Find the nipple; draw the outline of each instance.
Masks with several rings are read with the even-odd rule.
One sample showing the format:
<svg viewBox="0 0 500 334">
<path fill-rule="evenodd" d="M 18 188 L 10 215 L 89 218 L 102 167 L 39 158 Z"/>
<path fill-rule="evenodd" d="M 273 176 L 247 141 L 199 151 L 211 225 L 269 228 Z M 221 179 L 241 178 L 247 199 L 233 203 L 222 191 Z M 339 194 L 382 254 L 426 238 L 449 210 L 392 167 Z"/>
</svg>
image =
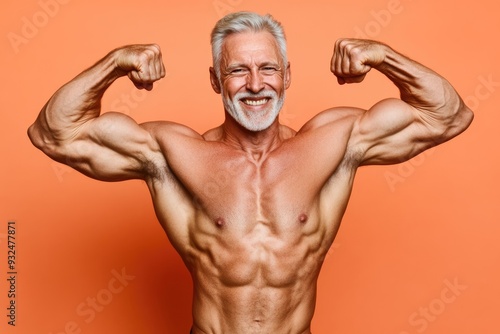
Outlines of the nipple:
<svg viewBox="0 0 500 334">
<path fill-rule="evenodd" d="M 308 216 L 306 214 L 302 213 L 299 217 L 300 224 L 301 223 L 306 223 L 308 219 Z"/>
<path fill-rule="evenodd" d="M 216 219 L 215 223 L 217 227 L 222 228 L 225 224 L 225 223 L 223 219 L 219 217 L 219 218 Z"/>
</svg>

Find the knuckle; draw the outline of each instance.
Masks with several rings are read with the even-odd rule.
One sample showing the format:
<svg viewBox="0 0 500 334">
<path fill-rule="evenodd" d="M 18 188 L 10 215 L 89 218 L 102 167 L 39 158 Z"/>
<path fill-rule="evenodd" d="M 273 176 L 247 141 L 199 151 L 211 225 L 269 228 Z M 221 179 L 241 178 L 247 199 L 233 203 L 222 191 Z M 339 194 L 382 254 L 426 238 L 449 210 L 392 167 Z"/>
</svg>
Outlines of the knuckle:
<svg viewBox="0 0 500 334">
<path fill-rule="evenodd" d="M 353 46 L 349 48 L 349 52 L 353 57 L 358 58 L 362 53 L 362 52 L 361 48 L 354 46 Z"/>
<path fill-rule="evenodd" d="M 351 41 L 348 39 L 341 39 L 339 43 L 339 46 L 342 48 L 347 48 L 351 45 Z"/>
<path fill-rule="evenodd" d="M 138 56 L 138 60 L 142 65 L 143 63 L 143 65 L 148 63 L 150 58 L 150 57 L 147 52 L 141 52 Z"/>
<path fill-rule="evenodd" d="M 161 49 L 159 45 L 157 44 L 151 44 L 149 45 L 149 49 L 152 53 L 152 54 L 156 56 L 157 55 L 161 55 Z"/>
</svg>

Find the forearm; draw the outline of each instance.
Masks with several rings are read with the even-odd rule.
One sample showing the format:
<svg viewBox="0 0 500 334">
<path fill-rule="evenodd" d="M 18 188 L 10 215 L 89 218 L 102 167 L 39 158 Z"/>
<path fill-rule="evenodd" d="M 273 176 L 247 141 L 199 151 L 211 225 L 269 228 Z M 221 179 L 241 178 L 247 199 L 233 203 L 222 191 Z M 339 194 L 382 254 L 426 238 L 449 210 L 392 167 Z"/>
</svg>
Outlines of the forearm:
<svg viewBox="0 0 500 334">
<path fill-rule="evenodd" d="M 398 88 L 400 92 L 400 99 L 419 110 L 433 113 L 437 113 L 441 116 L 446 116 L 455 113 L 464 107 L 462 100 L 449 82 L 444 78 L 430 69 L 400 54 L 387 46 L 384 46 L 385 52 L 385 56 L 384 61 L 375 68 L 389 78 Z"/>
<path fill-rule="evenodd" d="M 42 109 L 35 122 L 30 128 L 28 133 L 34 142 L 41 141 L 48 143 L 64 142 L 74 136 L 79 126 L 88 121 L 99 116 L 101 111 L 101 99 L 108 87 L 119 77 L 123 75 L 116 70 L 114 54 L 113 52 L 60 88 L 49 100 Z"/>
</svg>

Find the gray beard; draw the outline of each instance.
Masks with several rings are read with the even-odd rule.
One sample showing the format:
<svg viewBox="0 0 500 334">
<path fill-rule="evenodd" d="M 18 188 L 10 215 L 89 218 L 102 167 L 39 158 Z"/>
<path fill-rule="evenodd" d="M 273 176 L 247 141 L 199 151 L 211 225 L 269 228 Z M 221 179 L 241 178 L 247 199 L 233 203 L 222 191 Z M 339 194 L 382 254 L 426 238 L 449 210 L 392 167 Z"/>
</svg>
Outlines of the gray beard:
<svg viewBox="0 0 500 334">
<path fill-rule="evenodd" d="M 267 91 L 258 94 L 244 93 L 238 93 L 231 99 L 225 97 L 223 93 L 223 102 L 225 109 L 232 117 L 239 124 L 247 130 L 256 132 L 265 130 L 271 126 L 278 116 L 281 109 L 284 103 L 285 91 L 279 99 L 275 92 L 271 91 Z M 252 98 L 270 98 L 271 104 L 267 109 L 260 111 L 245 111 L 240 104 L 240 100 L 247 97 Z"/>
</svg>

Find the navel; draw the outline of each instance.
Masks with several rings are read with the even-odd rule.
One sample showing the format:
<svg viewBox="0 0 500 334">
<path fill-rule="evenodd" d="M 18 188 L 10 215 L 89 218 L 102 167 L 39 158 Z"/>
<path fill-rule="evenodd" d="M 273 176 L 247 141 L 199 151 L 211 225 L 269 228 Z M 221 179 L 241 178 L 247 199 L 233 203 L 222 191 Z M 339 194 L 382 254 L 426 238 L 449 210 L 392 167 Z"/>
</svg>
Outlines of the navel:
<svg viewBox="0 0 500 334">
<path fill-rule="evenodd" d="M 302 213 L 299 217 L 299 222 L 302 223 L 306 223 L 308 219 L 308 216 L 306 214 Z"/>
</svg>

